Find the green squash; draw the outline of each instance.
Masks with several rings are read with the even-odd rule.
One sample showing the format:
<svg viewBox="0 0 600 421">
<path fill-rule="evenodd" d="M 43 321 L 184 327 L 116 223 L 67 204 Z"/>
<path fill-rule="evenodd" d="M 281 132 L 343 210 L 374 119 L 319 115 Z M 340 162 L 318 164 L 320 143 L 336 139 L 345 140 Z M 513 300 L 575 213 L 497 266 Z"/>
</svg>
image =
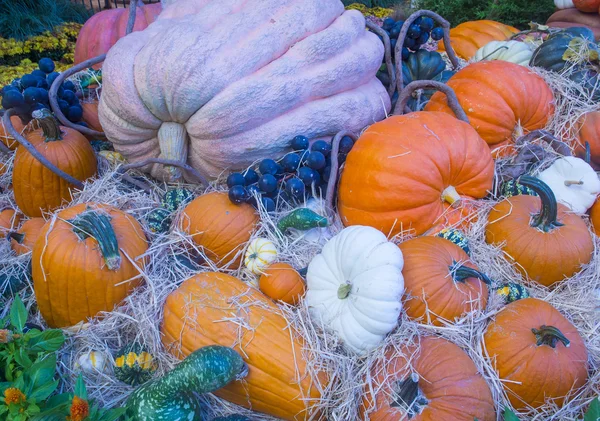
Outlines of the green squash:
<svg viewBox="0 0 600 421">
<path fill-rule="evenodd" d="M 161 203 L 163 208 L 167 210 L 172 213 L 175 212 L 185 205 L 192 201 L 194 198 L 193 192 L 188 189 L 179 187 L 178 188 L 174 188 L 167 191 L 164 196 Z"/>
<path fill-rule="evenodd" d="M 26 269 L 24 270 L 17 265 L 11 265 L 7 263 L 0 265 L 1 274 L 0 275 L 0 296 L 4 298 L 10 298 L 16 295 L 20 290 L 24 288 L 27 283 L 27 280 L 31 278 L 32 266 L 30 260 Z"/>
<path fill-rule="evenodd" d="M 194 394 L 211 393 L 227 385 L 232 381 L 241 379 L 247 375 L 248 368 L 242 358 L 237 352 L 230 348 L 219 346 L 208 346 L 199 349 L 191 354 L 172 370 L 161 378 L 157 378 L 145 384 L 133 392 L 129 397 L 126 403 L 126 413 L 134 421 L 172 421 L 176 420 L 197 421 L 202 421 L 201 408 L 197 398 Z"/>
<path fill-rule="evenodd" d="M 280 219 L 277 225 L 278 229 L 282 232 L 285 233 L 288 228 L 292 228 L 304 231 L 314 228 L 320 227 L 323 228 L 329 226 L 327 218 L 320 215 L 308 208 L 297 208 L 287 215 Z"/>
<path fill-rule="evenodd" d="M 518 300 L 531 297 L 528 291 L 524 286 L 516 283 L 510 282 L 501 285 L 496 288 L 496 293 L 503 298 L 505 303 L 508 304 Z"/>
<path fill-rule="evenodd" d="M 500 195 L 504 197 L 511 197 L 519 195 L 526 195 L 537 196 L 536 192 L 530 188 L 519 183 L 514 179 L 512 179 L 502 184 L 501 188 Z"/>
<path fill-rule="evenodd" d="M 115 357 L 115 361 L 114 374 L 117 379 L 129 385 L 134 386 L 144 383 L 151 379 L 157 367 L 153 357 L 143 346 L 137 343 L 127 345 L 120 350 Z"/>
<path fill-rule="evenodd" d="M 469 241 L 463 232 L 457 229 L 453 228 L 446 228 L 439 232 L 436 236 L 443 238 L 450 241 L 464 250 L 466 254 L 470 255 Z"/>
<path fill-rule="evenodd" d="M 446 83 L 455 73 L 454 71 L 446 70 L 446 63 L 440 54 L 434 51 L 432 52 L 421 49 L 414 53 L 410 54 L 408 60 L 402 62 L 403 84 L 405 86 L 414 81 L 421 80 L 431 80 Z M 426 89 L 419 92 L 417 91 L 409 101 L 407 106 L 413 111 L 421 111 L 436 91 L 432 89 Z"/>
<path fill-rule="evenodd" d="M 154 233 L 160 234 L 165 233 L 169 231 L 172 220 L 172 213 L 166 209 L 160 208 L 156 208 L 147 214 L 146 219 L 149 229 Z"/>
</svg>

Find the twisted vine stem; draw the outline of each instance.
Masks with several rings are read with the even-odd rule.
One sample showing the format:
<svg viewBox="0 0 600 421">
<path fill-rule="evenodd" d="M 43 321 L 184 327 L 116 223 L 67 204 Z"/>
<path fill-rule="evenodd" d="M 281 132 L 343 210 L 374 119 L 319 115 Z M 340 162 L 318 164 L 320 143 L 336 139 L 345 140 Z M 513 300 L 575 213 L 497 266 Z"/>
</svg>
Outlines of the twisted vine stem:
<svg viewBox="0 0 600 421">
<path fill-rule="evenodd" d="M 546 130 L 538 129 L 539 130 L 534 130 L 521 137 L 517 139 L 516 144 L 518 145 L 522 145 L 533 142 L 535 140 L 539 139 L 547 143 L 554 151 L 563 156 L 572 156 L 571 150 L 567 144 L 561 141 L 554 136 Z"/>
<path fill-rule="evenodd" d="M 178 161 L 159 158 L 148 158 L 148 159 L 134 163 L 126 164 L 119 167 L 118 172 L 123 175 L 129 170 L 143 167 L 147 165 L 154 164 L 159 164 L 167 166 L 174 166 L 186 171 L 194 177 L 198 181 L 206 187 L 208 187 L 209 183 L 207 179 L 198 171 L 189 165 Z M 333 157 L 332 159 L 332 169 L 333 167 Z"/>
<path fill-rule="evenodd" d="M 388 33 L 376 24 L 367 20 L 367 28 L 371 31 L 380 36 L 383 40 L 385 52 L 384 56 L 390 84 L 387 89 L 388 95 L 392 98 L 396 89 L 396 76 L 394 70 L 394 66 L 392 62 L 392 56 L 391 41 Z"/>
<path fill-rule="evenodd" d="M 394 114 L 400 114 L 409 113 L 412 111 L 406 106 L 414 91 L 421 89 L 435 89 L 445 94 L 447 98 L 448 105 L 452 110 L 457 118 L 467 123 L 470 123 L 468 118 L 464 110 L 461 106 L 453 89 L 444 83 L 430 80 L 420 80 L 409 83 L 400 93 Z"/>
<path fill-rule="evenodd" d="M 339 175 L 339 162 L 338 158 L 339 150 L 339 145 L 342 138 L 346 136 L 350 137 L 355 143 L 358 138 L 356 135 L 348 131 L 339 131 L 334 137 L 332 141 L 331 162 L 331 169 L 326 191 L 326 202 L 329 208 L 330 209 L 334 209 L 334 203 L 335 191 Z"/>
</svg>

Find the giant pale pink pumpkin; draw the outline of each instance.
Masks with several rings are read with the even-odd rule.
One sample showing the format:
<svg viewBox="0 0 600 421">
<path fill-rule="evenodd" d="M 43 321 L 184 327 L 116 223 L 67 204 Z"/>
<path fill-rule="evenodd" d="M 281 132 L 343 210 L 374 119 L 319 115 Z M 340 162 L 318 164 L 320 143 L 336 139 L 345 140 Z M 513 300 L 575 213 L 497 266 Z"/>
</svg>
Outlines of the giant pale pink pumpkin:
<svg viewBox="0 0 600 421">
<path fill-rule="evenodd" d="M 82 28 L 78 36 L 75 48 L 75 63 L 77 64 L 89 59 L 105 53 L 121 38 L 125 36 L 128 19 L 129 9 L 119 8 L 99 12 L 89 19 Z M 161 3 L 146 5 L 137 8 L 136 13 L 136 19 L 133 31 L 141 31 L 154 21 L 161 11 Z M 100 68 L 100 63 L 93 67 Z"/>
<path fill-rule="evenodd" d="M 383 57 L 383 45 L 376 35 L 366 30 L 364 16 L 356 10 L 345 11 L 340 0 L 179 0 L 165 8 L 155 22 L 143 31 L 133 33 L 119 40 L 109 52 L 103 66 L 103 91 L 99 108 L 100 123 L 116 148 L 130 163 L 158 157 L 186 162 L 208 177 L 215 177 L 225 170 L 242 169 L 259 159 L 284 155 L 296 135 L 304 135 L 310 139 L 330 137 L 342 129 L 356 131 L 385 117 L 391 105 L 385 87 L 375 78 Z M 143 169 L 158 178 L 173 179 L 181 176 L 177 170 L 152 163 Z"/>
</svg>

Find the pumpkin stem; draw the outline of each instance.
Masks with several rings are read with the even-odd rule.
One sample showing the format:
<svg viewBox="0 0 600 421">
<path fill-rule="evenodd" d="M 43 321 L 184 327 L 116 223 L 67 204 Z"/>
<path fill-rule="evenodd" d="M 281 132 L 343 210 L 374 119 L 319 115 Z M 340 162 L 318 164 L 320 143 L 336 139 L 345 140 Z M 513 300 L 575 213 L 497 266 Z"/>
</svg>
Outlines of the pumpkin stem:
<svg viewBox="0 0 600 421">
<path fill-rule="evenodd" d="M 389 406 L 402 408 L 406 412 L 409 419 L 421 413 L 424 406 L 428 405 L 428 401 L 424 396 L 419 386 L 419 377 L 416 373 L 412 373 L 407 379 L 397 382 L 394 392 L 393 400 Z"/>
<path fill-rule="evenodd" d="M 491 279 L 483 273 L 475 269 L 461 264 L 457 262 L 453 262 L 455 263 L 449 268 L 452 275 L 453 280 L 456 282 L 465 282 L 466 279 L 471 278 L 475 278 L 479 279 L 488 285 L 491 285 L 492 283 Z"/>
<path fill-rule="evenodd" d="M 510 48 L 507 46 L 501 46 L 499 47 L 487 55 L 482 58 L 482 61 L 487 59 L 492 56 L 496 53 L 501 50 L 507 50 Z"/>
<path fill-rule="evenodd" d="M 536 341 L 537 346 L 547 345 L 555 349 L 558 341 L 562 342 L 565 347 L 570 347 L 570 341 L 566 337 L 557 327 L 551 326 L 542 325 L 539 329 L 532 328 L 532 333 L 536 336 Z"/>
<path fill-rule="evenodd" d="M 581 181 L 569 180 L 565 180 L 564 182 L 565 186 L 570 187 L 568 186 L 577 185 L 583 185 L 584 183 L 584 182 L 580 180 Z"/>
<path fill-rule="evenodd" d="M 7 237 L 9 240 L 14 239 L 18 244 L 22 244 L 24 240 L 25 236 L 25 234 L 10 231 L 7 235 Z"/>
<path fill-rule="evenodd" d="M 586 141 L 585 144 L 585 155 L 584 159 L 587 164 L 591 164 L 591 147 L 589 143 L 589 142 Z"/>
<path fill-rule="evenodd" d="M 461 197 L 457 191 L 454 186 L 447 186 L 442 192 L 441 196 L 442 200 L 449 203 L 452 207 L 456 207 L 460 205 L 461 201 Z"/>
<path fill-rule="evenodd" d="M 558 205 L 554 193 L 548 185 L 535 177 L 524 175 L 518 179 L 518 183 L 530 188 L 537 193 L 541 201 L 541 209 L 539 213 L 534 216 L 531 222 L 531 226 L 538 228 L 546 232 L 547 232 L 564 225 L 558 221 Z"/>
<path fill-rule="evenodd" d="M 52 114 L 48 109 L 44 108 L 44 109 L 34 111 L 32 115 L 41 128 L 44 134 L 45 140 L 47 142 L 62 140 L 62 135 L 59 124 Z"/>
<path fill-rule="evenodd" d="M 353 286 L 349 283 L 345 283 L 338 288 L 338 290 L 337 294 L 338 298 L 342 300 L 347 298 L 350 294 L 352 287 Z"/>
<path fill-rule="evenodd" d="M 73 219 L 69 221 L 74 227 L 74 233 L 82 240 L 92 236 L 98 243 L 106 264 L 110 270 L 116 270 L 120 268 L 121 260 L 119 252 L 119 247 L 115 232 L 111 224 L 108 216 L 101 214 L 94 210 L 88 210 L 78 215 Z"/>
</svg>

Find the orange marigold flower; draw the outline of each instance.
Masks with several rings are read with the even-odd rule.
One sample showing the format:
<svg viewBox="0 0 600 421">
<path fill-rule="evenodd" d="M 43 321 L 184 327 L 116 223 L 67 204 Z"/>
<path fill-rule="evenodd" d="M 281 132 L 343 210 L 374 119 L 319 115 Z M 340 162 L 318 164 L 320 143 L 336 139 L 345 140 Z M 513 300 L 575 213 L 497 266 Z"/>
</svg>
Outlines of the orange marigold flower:
<svg viewBox="0 0 600 421">
<path fill-rule="evenodd" d="M 10 330 L 4 329 L 0 329 L 0 343 L 6 344 L 7 343 L 12 342 L 13 336 L 12 332 Z"/>
<path fill-rule="evenodd" d="M 15 404 L 19 404 L 24 401 L 25 401 L 26 397 L 18 388 L 7 388 L 4 393 L 5 399 L 4 397 L 4 401 L 6 405 Z"/>
<path fill-rule="evenodd" d="M 70 410 L 70 421 L 82 421 L 89 416 L 89 405 L 87 401 L 76 396 L 72 399 L 72 404 Z"/>
</svg>

